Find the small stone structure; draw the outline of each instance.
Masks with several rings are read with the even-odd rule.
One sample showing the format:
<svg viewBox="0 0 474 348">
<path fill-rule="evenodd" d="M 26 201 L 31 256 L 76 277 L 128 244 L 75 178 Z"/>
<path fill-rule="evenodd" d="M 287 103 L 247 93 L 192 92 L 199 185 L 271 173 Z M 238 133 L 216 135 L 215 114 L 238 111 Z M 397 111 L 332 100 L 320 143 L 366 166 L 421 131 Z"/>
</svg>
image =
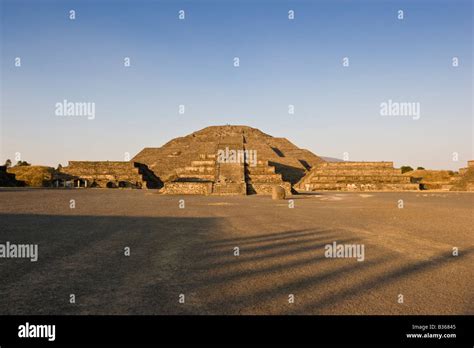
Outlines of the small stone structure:
<svg viewBox="0 0 474 348">
<path fill-rule="evenodd" d="M 68 166 L 62 168 L 55 173 L 53 180 L 53 187 L 86 187 L 109 188 L 159 188 L 159 179 L 155 178 L 147 169 L 145 165 L 137 164 L 133 162 L 105 161 L 70 161 Z"/>
<path fill-rule="evenodd" d="M 419 185 L 411 182 L 410 177 L 402 175 L 400 169 L 393 168 L 393 162 L 325 162 L 317 165 L 302 179 L 295 185 L 297 189 L 305 191 L 335 190 L 346 191 L 395 190 L 415 190 L 419 189 Z"/>
<path fill-rule="evenodd" d="M 26 166 L 14 166 L 7 169 L 7 172 L 14 175 L 17 182 L 17 186 L 40 187 L 52 187 L 52 178 L 54 177 L 55 169 L 47 166 L 31 165 Z"/>
<path fill-rule="evenodd" d="M 460 168 L 459 170 L 459 174 L 462 175 L 466 174 L 466 173 L 474 168 L 474 160 L 471 160 L 467 162 L 468 166 L 463 168 Z"/>
<path fill-rule="evenodd" d="M 468 160 L 468 166 L 464 168 L 460 168 L 459 173 L 460 174 L 457 181 L 455 183 L 451 188 L 450 190 L 453 191 L 474 191 L 474 160 L 470 160 L 469 162 Z"/>
<path fill-rule="evenodd" d="M 452 171 L 446 170 L 434 170 L 416 169 L 418 170 L 411 171 L 404 173 L 404 175 L 410 177 L 413 182 L 419 184 L 421 190 L 434 190 L 449 191 L 453 186 L 459 179 L 459 175 L 455 175 L 457 174 Z"/>
<path fill-rule="evenodd" d="M 285 190 L 283 187 L 279 186 L 273 186 L 272 193 L 272 199 L 275 200 L 280 200 L 285 199 Z"/>
</svg>

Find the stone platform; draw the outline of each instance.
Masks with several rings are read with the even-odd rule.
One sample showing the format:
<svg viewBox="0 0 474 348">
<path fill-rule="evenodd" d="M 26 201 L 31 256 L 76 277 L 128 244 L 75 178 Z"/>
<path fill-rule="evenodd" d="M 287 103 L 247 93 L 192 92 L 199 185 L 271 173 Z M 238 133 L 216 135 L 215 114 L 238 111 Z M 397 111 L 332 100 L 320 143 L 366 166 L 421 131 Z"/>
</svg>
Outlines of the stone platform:
<svg viewBox="0 0 474 348">
<path fill-rule="evenodd" d="M 301 180 L 295 185 L 296 189 L 307 191 L 336 190 L 345 191 L 375 191 L 411 190 L 419 190 L 419 185 L 411 182 L 411 178 L 401 174 L 401 170 L 393 168 L 393 162 L 325 162 L 317 165 Z"/>
<path fill-rule="evenodd" d="M 460 168 L 459 173 L 460 174 L 458 179 L 455 184 L 451 187 L 451 191 L 474 191 L 474 160 L 470 160 L 469 162 L 468 160 L 468 166 L 464 168 Z"/>
<path fill-rule="evenodd" d="M 53 183 L 53 187 L 70 187 L 125 188 L 158 188 L 160 183 L 159 179 L 150 172 L 145 165 L 126 161 L 70 161 L 68 166 L 60 169 L 54 176 Z"/>
</svg>

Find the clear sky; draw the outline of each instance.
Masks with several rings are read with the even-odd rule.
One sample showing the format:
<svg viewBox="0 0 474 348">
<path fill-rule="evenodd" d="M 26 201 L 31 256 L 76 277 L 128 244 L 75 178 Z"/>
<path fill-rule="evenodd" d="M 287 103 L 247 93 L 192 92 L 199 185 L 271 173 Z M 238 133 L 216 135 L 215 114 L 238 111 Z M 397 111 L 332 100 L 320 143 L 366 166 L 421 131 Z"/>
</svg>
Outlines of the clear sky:
<svg viewBox="0 0 474 348">
<path fill-rule="evenodd" d="M 28 162 L 55 166 L 70 160 L 123 160 L 126 152 L 133 156 L 144 147 L 159 147 L 174 137 L 183 136 L 210 125 L 237 124 L 253 126 L 273 136 L 285 137 L 294 143 L 319 155 L 341 158 L 346 151 L 350 160 L 383 160 L 435 169 L 458 169 L 474 158 L 472 88 L 472 22 L 472 0 L 332 0 L 328 1 L 270 0 L 168 1 L 150 0 L 1 0 L 1 160 L 14 159 L 17 152 Z M 420 118 L 380 115 L 380 104 L 388 101 L 420 103 Z M 55 115 L 56 103 L 64 101 L 95 103 L 95 118 Z M 295 10 L 295 20 L 288 20 L 288 10 Z M 452 67 L 452 57 L 459 57 L 459 67 Z M 76 10 L 76 20 L 69 19 L 69 10 Z M 185 10 L 185 20 L 178 19 L 178 10 Z M 131 67 L 124 67 L 124 57 L 130 57 Z M 349 67 L 342 66 L 343 57 L 349 57 Z M 288 114 L 288 104 L 294 105 L 295 114 Z M 404 20 L 397 19 L 399 9 L 404 10 Z M 234 57 L 240 57 L 240 67 L 234 67 Z M 15 67 L 15 57 L 21 58 L 21 67 Z M 179 104 L 185 105 L 185 114 L 179 114 Z M 458 162 L 453 161 L 453 152 L 460 154 Z"/>
</svg>

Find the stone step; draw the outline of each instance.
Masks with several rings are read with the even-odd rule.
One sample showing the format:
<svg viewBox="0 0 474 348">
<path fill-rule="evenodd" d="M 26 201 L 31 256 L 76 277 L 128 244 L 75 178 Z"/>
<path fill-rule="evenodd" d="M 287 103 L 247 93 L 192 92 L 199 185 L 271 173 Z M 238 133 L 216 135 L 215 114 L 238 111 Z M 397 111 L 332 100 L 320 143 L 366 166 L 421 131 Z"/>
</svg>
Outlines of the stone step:
<svg viewBox="0 0 474 348">
<path fill-rule="evenodd" d="M 303 189 L 308 191 L 327 190 L 342 190 L 346 191 L 355 190 L 418 190 L 420 186 L 416 184 L 392 183 L 323 183 L 317 184 L 311 183 L 304 185 Z"/>
<path fill-rule="evenodd" d="M 142 180 L 142 176 L 140 175 L 124 175 L 102 174 L 98 174 L 100 175 L 95 174 L 79 175 L 74 175 L 69 173 L 65 173 L 65 175 L 71 176 L 75 178 L 78 178 L 90 180 L 96 179 L 99 180 L 113 180 L 128 181 L 126 180 L 133 181 L 138 181 Z"/>
<path fill-rule="evenodd" d="M 386 181 L 391 182 L 395 181 L 396 182 L 410 182 L 410 177 L 402 176 L 380 176 L 362 175 L 357 176 L 318 176 L 312 177 L 310 181 L 311 183 L 324 182 L 354 182 L 367 181 L 367 182 L 374 181 L 378 181 L 382 182 Z"/>
<path fill-rule="evenodd" d="M 372 183 L 381 184 L 387 183 L 388 184 L 409 184 L 412 182 L 411 181 L 389 180 L 341 180 L 337 181 L 313 181 L 307 184 L 321 185 L 324 184 L 332 185 L 330 184 L 368 184 Z"/>
<path fill-rule="evenodd" d="M 358 168 L 393 168 L 393 162 L 349 162 L 343 161 L 345 162 L 323 162 L 319 164 L 318 163 L 318 167 L 322 167 L 343 168 L 347 168 L 351 167 Z"/>
<path fill-rule="evenodd" d="M 258 160 L 257 162 L 257 166 L 261 166 L 268 167 L 269 165 L 268 160 Z"/>
<path fill-rule="evenodd" d="M 247 182 L 251 182 L 255 183 L 259 182 L 264 183 L 269 182 L 273 182 L 277 183 L 282 182 L 282 180 L 281 175 L 277 174 L 270 175 L 266 174 L 258 175 L 252 174 L 247 176 Z"/>
<path fill-rule="evenodd" d="M 362 170 L 360 169 L 315 169 L 313 172 L 315 176 L 320 175 L 401 175 L 400 170 L 394 169 L 377 169 L 379 170 L 371 169 Z"/>
<path fill-rule="evenodd" d="M 214 159 L 216 158 L 216 154 L 199 154 L 200 161 L 201 160 Z"/>
<path fill-rule="evenodd" d="M 241 182 L 243 183 L 217 183 L 213 185 L 213 189 L 212 193 L 214 194 L 221 195 L 245 195 L 246 193 L 246 186 L 245 182 Z"/>
<path fill-rule="evenodd" d="M 246 167 L 247 172 L 253 175 L 262 174 L 274 174 L 275 172 L 275 167 L 271 166 L 257 166 L 255 167 L 249 166 Z"/>
<path fill-rule="evenodd" d="M 196 167 L 192 166 L 188 166 L 179 170 L 180 174 L 181 172 L 184 173 L 184 172 L 191 173 L 203 173 L 207 172 L 208 173 L 212 173 L 215 171 L 215 167 L 202 167 L 204 166 Z"/>
<path fill-rule="evenodd" d="M 338 174 L 332 173 L 316 173 L 311 177 L 410 177 L 408 176 L 402 175 L 398 173 L 397 174 L 389 173 L 380 173 L 360 172 L 353 172 L 349 173 L 336 173 Z"/>
<path fill-rule="evenodd" d="M 207 195 L 211 193 L 212 189 L 212 183 L 208 182 L 169 182 L 165 183 L 164 187 L 161 192 L 167 194 L 190 194 Z"/>
<path fill-rule="evenodd" d="M 191 166 L 215 166 L 215 164 L 216 162 L 212 160 L 195 160 L 191 162 Z"/>
<path fill-rule="evenodd" d="M 178 179 L 174 181 L 181 181 L 179 182 L 187 181 L 191 182 L 198 181 L 213 181 L 215 180 L 215 176 L 213 175 L 199 174 L 190 174 L 187 173 L 183 174 L 178 174 Z"/>
</svg>

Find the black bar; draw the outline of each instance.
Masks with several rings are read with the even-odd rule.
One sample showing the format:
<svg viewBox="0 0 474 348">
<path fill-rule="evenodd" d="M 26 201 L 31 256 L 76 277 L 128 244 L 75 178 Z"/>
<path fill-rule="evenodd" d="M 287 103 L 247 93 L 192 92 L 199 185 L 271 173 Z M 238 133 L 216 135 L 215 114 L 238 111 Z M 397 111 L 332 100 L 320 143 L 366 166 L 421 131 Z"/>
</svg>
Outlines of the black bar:
<svg viewBox="0 0 474 348">
<path fill-rule="evenodd" d="M 287 344 L 380 344 L 439 345 L 463 345 L 472 347 L 474 340 L 474 323 L 473 316 L 0 316 L 0 344 L 2 348 L 17 344 L 32 344 L 36 346 L 46 344 L 144 344 L 148 343 L 163 344 L 222 344 L 226 343 Z M 19 326 L 27 323 L 36 325 L 55 324 L 55 342 L 48 342 L 48 338 L 18 338 Z M 407 334 L 456 334 L 456 338 L 407 338 Z M 413 325 L 428 327 L 424 330 L 413 328 Z"/>
</svg>

